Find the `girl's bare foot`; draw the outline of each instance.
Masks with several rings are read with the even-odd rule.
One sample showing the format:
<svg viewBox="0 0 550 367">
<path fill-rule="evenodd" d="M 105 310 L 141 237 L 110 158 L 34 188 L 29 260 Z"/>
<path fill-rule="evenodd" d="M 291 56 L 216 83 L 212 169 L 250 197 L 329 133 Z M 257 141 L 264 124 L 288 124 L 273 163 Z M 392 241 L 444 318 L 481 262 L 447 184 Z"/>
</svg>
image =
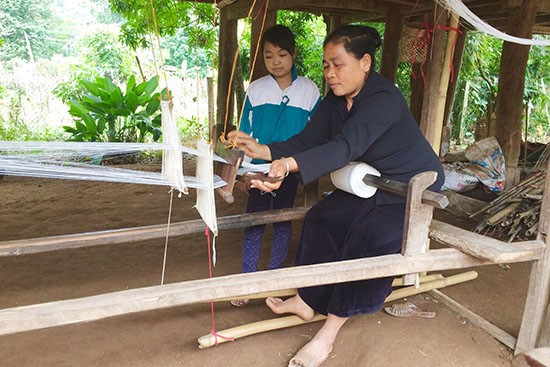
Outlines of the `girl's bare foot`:
<svg viewBox="0 0 550 367">
<path fill-rule="evenodd" d="M 299 295 L 297 295 L 284 301 L 279 298 L 270 297 L 266 299 L 266 304 L 274 313 L 278 314 L 291 313 L 296 315 L 306 321 L 308 321 L 312 319 L 314 315 L 314 310 L 310 307 L 301 299 Z"/>
</svg>

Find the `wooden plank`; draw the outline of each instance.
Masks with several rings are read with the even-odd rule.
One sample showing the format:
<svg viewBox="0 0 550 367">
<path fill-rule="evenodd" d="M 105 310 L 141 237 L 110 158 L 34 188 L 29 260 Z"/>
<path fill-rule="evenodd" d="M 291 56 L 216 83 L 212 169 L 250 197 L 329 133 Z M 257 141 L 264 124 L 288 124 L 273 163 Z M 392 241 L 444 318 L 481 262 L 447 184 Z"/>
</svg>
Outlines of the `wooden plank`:
<svg viewBox="0 0 550 367">
<path fill-rule="evenodd" d="M 454 249 L 437 249 L 421 255 L 407 257 L 397 254 L 368 258 L 280 269 L 183 282 L 122 291 L 82 298 L 0 310 L 0 334 L 6 334 L 89 321 L 136 312 L 158 309 L 230 297 L 237 297 L 248 294 L 293 288 L 377 278 L 423 271 L 433 271 L 471 267 L 491 264 L 490 261 L 477 259 Z"/>
<path fill-rule="evenodd" d="M 489 322 L 460 304 L 440 291 L 434 290 L 429 292 L 433 298 L 445 305 L 461 316 L 469 320 L 473 324 L 480 328 L 503 344 L 512 349 L 514 349 L 516 342 L 516 338 L 506 332 L 493 324 Z"/>
<path fill-rule="evenodd" d="M 496 263 L 504 263 L 526 261 L 533 258 L 538 259 L 543 255 L 546 246 L 543 241 L 539 240 L 513 243 L 508 243 L 459 228 L 437 220 L 432 220 L 430 227 L 430 237 L 440 243 L 457 249 L 467 254 Z"/>
<path fill-rule="evenodd" d="M 142 241 L 166 237 L 166 224 L 148 226 L 74 234 L 54 236 L 40 238 L 5 241 L 0 243 L 0 256 L 8 256 L 37 253 L 51 251 L 101 245 L 111 245 L 125 243 L 133 241 Z M 218 218 L 218 230 L 226 230 L 282 221 L 299 220 L 304 217 L 309 208 L 298 207 L 287 209 L 273 210 L 265 212 L 249 213 L 222 217 Z M 203 219 L 171 223 L 169 236 L 179 236 L 204 232 L 206 226 Z"/>
</svg>

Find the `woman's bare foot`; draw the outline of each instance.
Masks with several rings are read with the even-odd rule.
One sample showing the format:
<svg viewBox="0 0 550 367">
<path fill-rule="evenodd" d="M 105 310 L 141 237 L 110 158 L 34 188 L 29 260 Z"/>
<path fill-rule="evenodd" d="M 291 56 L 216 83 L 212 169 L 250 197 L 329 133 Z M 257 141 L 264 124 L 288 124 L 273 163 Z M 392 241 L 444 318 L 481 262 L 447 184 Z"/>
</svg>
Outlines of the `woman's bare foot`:
<svg viewBox="0 0 550 367">
<path fill-rule="evenodd" d="M 270 297 L 266 299 L 266 304 L 274 313 L 278 314 L 291 313 L 296 315 L 306 321 L 308 321 L 312 319 L 314 315 L 314 310 L 310 307 L 301 299 L 299 295 L 297 295 L 284 301 L 279 298 Z"/>
<path fill-rule="evenodd" d="M 290 367 L 318 367 L 327 359 L 333 347 L 338 332 L 348 318 L 329 314 L 325 322 L 314 338 L 301 349 L 298 352 L 291 360 L 288 365 Z"/>
</svg>

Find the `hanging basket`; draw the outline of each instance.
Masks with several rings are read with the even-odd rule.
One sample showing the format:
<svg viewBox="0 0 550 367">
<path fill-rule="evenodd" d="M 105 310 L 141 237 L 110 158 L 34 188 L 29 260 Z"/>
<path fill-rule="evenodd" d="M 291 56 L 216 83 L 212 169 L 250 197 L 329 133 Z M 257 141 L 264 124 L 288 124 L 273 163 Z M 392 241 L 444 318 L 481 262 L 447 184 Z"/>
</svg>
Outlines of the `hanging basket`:
<svg viewBox="0 0 550 367">
<path fill-rule="evenodd" d="M 426 56 L 428 47 L 428 42 L 425 29 L 415 28 L 404 26 L 401 38 L 399 42 L 399 58 L 400 62 L 418 63 L 422 63 L 426 60 Z"/>
</svg>

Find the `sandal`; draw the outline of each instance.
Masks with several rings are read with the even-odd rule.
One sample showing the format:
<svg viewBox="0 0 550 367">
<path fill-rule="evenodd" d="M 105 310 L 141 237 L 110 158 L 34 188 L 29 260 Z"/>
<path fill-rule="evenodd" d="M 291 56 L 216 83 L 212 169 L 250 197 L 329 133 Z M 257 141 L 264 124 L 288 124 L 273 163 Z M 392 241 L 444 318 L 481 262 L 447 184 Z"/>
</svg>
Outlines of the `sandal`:
<svg viewBox="0 0 550 367">
<path fill-rule="evenodd" d="M 230 304 L 236 307 L 242 307 L 246 306 L 249 302 L 251 300 L 247 299 L 235 299 L 230 301 Z"/>
<path fill-rule="evenodd" d="M 389 314 L 393 316 L 400 317 L 413 317 L 432 318 L 436 316 L 436 311 L 426 311 L 420 310 L 417 306 L 410 302 L 400 304 L 395 304 L 389 307 L 385 307 L 384 310 Z"/>
</svg>

